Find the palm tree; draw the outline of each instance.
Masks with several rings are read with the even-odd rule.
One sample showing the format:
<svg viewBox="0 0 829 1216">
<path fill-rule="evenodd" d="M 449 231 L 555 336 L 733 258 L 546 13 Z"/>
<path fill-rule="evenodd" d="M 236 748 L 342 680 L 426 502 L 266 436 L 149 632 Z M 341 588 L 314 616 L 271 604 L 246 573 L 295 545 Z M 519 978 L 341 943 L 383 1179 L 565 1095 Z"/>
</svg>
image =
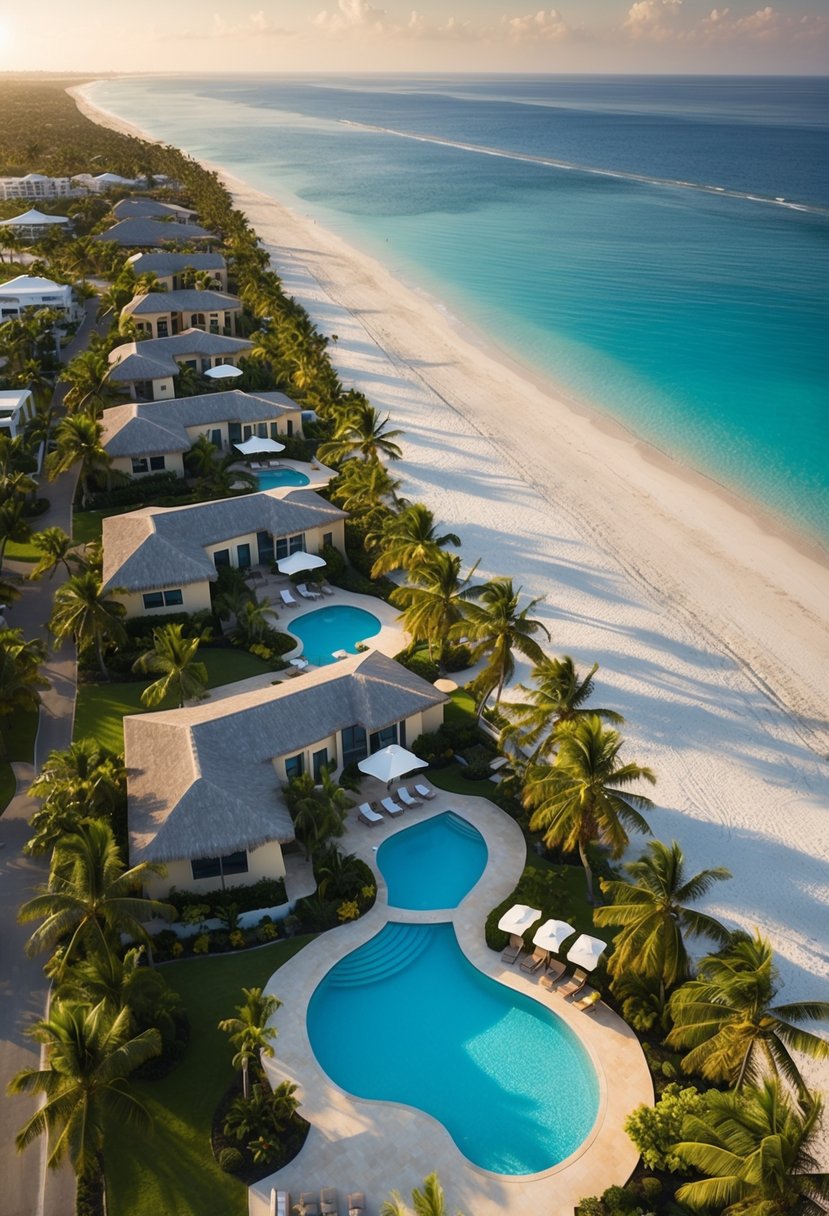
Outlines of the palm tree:
<svg viewBox="0 0 829 1216">
<path fill-rule="evenodd" d="M 519 611 L 518 607 L 521 589 L 515 590 L 511 578 L 498 578 L 469 591 L 463 606 L 463 622 L 455 627 L 453 632 L 457 636 L 465 631 L 473 645 L 473 661 L 487 656 L 486 667 L 478 678 L 480 689 L 478 711 L 480 716 L 491 692 L 496 689 L 496 705 L 499 701 L 504 685 L 513 676 L 515 664 L 513 654 L 515 650 L 536 665 L 542 662 L 544 654 L 532 635 L 541 632 L 550 637 L 547 627 L 528 615 L 541 600 L 537 597 Z"/>
<path fill-rule="evenodd" d="M 72 574 L 70 563 L 72 559 L 72 552 L 76 547 L 71 537 L 59 527 L 51 526 L 33 534 L 31 540 L 32 545 L 43 555 L 29 574 L 29 579 L 36 580 L 48 573 L 50 581 L 59 565 L 63 565 L 68 576 Z"/>
<path fill-rule="evenodd" d="M 399 514 L 388 517 L 376 531 L 368 533 L 366 540 L 369 548 L 380 548 L 381 552 L 372 567 L 371 577 L 375 578 L 396 569 L 407 571 L 417 570 L 431 560 L 447 545 L 460 546 L 461 542 L 457 535 L 451 532 L 437 536 L 432 512 L 420 502 L 408 506 Z"/>
<path fill-rule="evenodd" d="M 123 865 L 110 826 L 99 819 L 80 824 L 78 831 L 61 839 L 55 847 L 48 886 L 19 909 L 18 918 L 22 924 L 44 918 L 27 943 L 26 950 L 30 957 L 44 950 L 53 950 L 68 937 L 57 966 L 58 979 L 82 948 L 108 947 L 123 932 L 140 942 L 149 942 L 143 923 L 155 917 L 173 918 L 175 910 L 172 906 L 136 893 L 146 875 L 163 873 L 163 866 L 142 862 L 128 870 Z"/>
<path fill-rule="evenodd" d="M 46 467 L 49 480 L 54 481 L 56 477 L 72 468 L 76 463 L 80 463 L 81 505 L 85 510 L 90 496 L 90 479 L 93 475 L 102 473 L 111 478 L 110 458 L 101 442 L 103 427 L 96 419 L 85 414 L 66 416 L 58 425 L 55 432 L 56 449 L 47 458 Z"/>
<path fill-rule="evenodd" d="M 46 1067 L 24 1069 L 11 1080 L 9 1092 L 42 1094 L 46 1101 L 24 1125 L 15 1140 L 19 1152 L 44 1133 L 49 1137 L 48 1167 L 57 1168 L 66 1157 L 77 1178 L 76 1210 L 103 1212 L 105 1187 L 104 1156 L 109 1128 L 119 1125 L 133 1129 L 137 1134 L 146 1135 L 152 1124 L 147 1110 L 129 1090 L 126 1078 L 138 1067 L 161 1052 L 160 1033 L 151 1028 L 132 1038 L 129 1011 L 125 1008 L 112 1020 L 102 1007 L 56 1001 L 47 1017 L 35 1024 L 30 1034 L 46 1049 Z"/>
<path fill-rule="evenodd" d="M 29 537 L 31 530 L 25 515 L 25 504 L 22 496 L 16 493 L 10 484 L 13 478 L 5 478 L 4 492 L 10 495 L 0 502 L 0 569 L 1 571 L 8 541 L 19 542 L 25 541 Z"/>
<path fill-rule="evenodd" d="M 367 461 L 379 461 L 382 455 L 391 460 L 401 459 L 401 449 L 393 440 L 403 432 L 388 429 L 389 416 L 382 417 L 367 401 L 361 400 L 353 404 L 335 430 L 333 438 L 319 447 L 318 458 L 325 463 L 345 461 L 357 457 Z"/>
<path fill-rule="evenodd" d="M 525 702 L 501 702 L 500 710 L 510 721 L 501 734 L 501 746 L 513 740 L 520 749 L 533 748 L 530 760 L 536 762 L 554 749 L 558 724 L 589 713 L 617 725 L 624 724 L 623 716 L 611 710 L 598 708 L 587 709 L 583 707 L 593 690 L 593 680 L 600 664 L 595 663 L 583 678 L 577 670 L 571 656 L 556 659 L 545 656 L 530 672 L 536 687 L 529 688 L 521 683 L 516 687 L 528 696 Z"/>
<path fill-rule="evenodd" d="M 670 846 L 656 840 L 648 843 L 646 852 L 637 860 L 625 864 L 623 868 L 630 876 L 629 880 L 601 881 L 602 891 L 611 905 L 595 909 L 594 922 L 598 927 L 622 925 L 621 932 L 616 936 L 607 969 L 613 977 L 631 974 L 657 981 L 664 1000 L 664 991 L 687 979 L 690 973 L 690 962 L 682 935 L 696 937 L 707 936 L 722 945 L 730 939 L 729 931 L 713 918 L 683 905 L 705 895 L 715 883 L 730 878 L 730 872 L 722 866 L 704 870 L 690 878 L 685 877 L 683 851 L 676 840 Z"/>
<path fill-rule="evenodd" d="M 272 627 L 273 611 L 268 601 L 260 601 L 252 592 L 248 597 L 244 598 L 235 613 L 235 625 L 231 635 L 247 646 L 264 641 Z"/>
<path fill-rule="evenodd" d="M 45 646 L 38 640 L 26 641 L 21 629 L 2 628 L 0 632 L 0 723 L 9 715 L 22 711 L 35 711 L 40 705 L 40 690 L 50 687 L 49 681 L 40 674 L 39 668 L 45 657 Z M 2 730 L 0 730 L 0 753 L 5 753 Z"/>
<path fill-rule="evenodd" d="M 219 455 L 219 449 L 212 443 L 207 434 L 203 433 L 199 435 L 183 458 L 186 468 L 198 478 L 208 477 L 212 472 Z"/>
<path fill-rule="evenodd" d="M 69 384 L 64 400 L 68 414 L 85 413 L 92 417 L 96 416 L 105 405 L 111 402 L 117 395 L 116 390 L 107 378 L 110 370 L 106 352 L 102 347 L 91 347 L 76 355 L 61 374 L 60 380 Z"/>
<path fill-rule="evenodd" d="M 732 1092 L 708 1091 L 704 1113 L 687 1116 L 683 1126 L 683 1140 L 675 1146 L 675 1152 L 689 1167 L 708 1177 L 682 1185 L 676 1192 L 676 1200 L 696 1211 L 712 1211 L 728 1216 L 824 1216 L 829 1200 L 829 1174 L 819 1169 L 822 1102 L 813 1094 L 804 1106 L 794 1105 L 775 1079 L 767 1078 L 761 1087 Z"/>
<path fill-rule="evenodd" d="M 424 1180 L 423 1189 L 414 1188 L 412 1192 L 412 1200 L 415 1216 L 447 1216 L 447 1211 L 444 1193 L 436 1173 L 432 1173 Z M 407 1209 L 399 1193 L 395 1191 L 390 1198 L 381 1206 L 381 1216 L 407 1216 Z"/>
<path fill-rule="evenodd" d="M 364 872 L 363 865 L 354 854 L 343 853 L 336 845 L 331 845 L 315 860 L 315 870 L 318 880 L 318 890 L 321 897 L 328 898 L 345 898 L 359 886 Z"/>
<path fill-rule="evenodd" d="M 427 641 L 430 659 L 436 648 L 439 664 L 444 664 L 451 629 L 463 620 L 463 606 L 469 583 L 477 568 L 477 561 L 464 579 L 460 579 L 461 557 L 439 549 L 432 559 L 417 570 L 415 584 L 396 588 L 390 595 L 390 602 L 402 609 L 399 619 L 414 642 Z"/>
<path fill-rule="evenodd" d="M 805 1084 L 789 1049 L 820 1059 L 829 1058 L 829 1041 L 791 1023 L 799 1021 L 829 1021 L 829 1001 L 810 1001 L 771 1005 L 777 990 L 777 977 L 770 942 L 759 934 L 735 933 L 725 949 L 700 961 L 697 976 L 673 993 L 669 1009 L 674 1025 L 666 1041 L 669 1046 L 688 1050 L 681 1063 L 687 1072 L 698 1072 L 713 1082 L 724 1082 L 739 1089 L 748 1081 L 757 1080 L 764 1066 L 782 1077 L 804 1094 Z"/>
<path fill-rule="evenodd" d="M 112 822 L 115 815 L 126 808 L 126 772 L 122 758 L 108 751 L 93 738 L 82 738 L 71 743 L 67 750 L 50 752 L 38 776 L 29 789 L 29 794 L 41 801 L 40 809 L 34 812 L 29 823 L 33 833 L 23 850 L 30 855 L 41 855 L 50 851 L 64 834 L 77 832 L 82 819 L 103 818 Z"/>
<path fill-rule="evenodd" d="M 350 514 L 376 526 L 390 514 L 390 504 L 397 504 L 396 492 L 402 483 L 397 479 L 393 478 L 379 461 L 347 461 L 344 468 L 330 488 L 332 500 Z"/>
<path fill-rule="evenodd" d="M 241 989 L 246 1000 L 237 1009 L 237 1017 L 224 1019 L 218 1023 L 218 1028 L 229 1035 L 232 1045 L 238 1049 L 233 1059 L 233 1066 L 242 1070 L 243 1096 L 246 1101 L 250 1095 L 249 1070 L 250 1063 L 258 1054 L 272 1058 L 275 1052 L 271 1041 L 277 1037 L 277 1030 L 267 1023 L 283 1003 L 275 996 L 263 993 L 262 988 Z"/>
<path fill-rule="evenodd" d="M 161 626 L 153 630 L 153 648 L 138 658 L 133 665 L 133 671 L 140 673 L 160 673 L 160 678 L 147 686 L 141 694 L 141 702 L 150 708 L 160 705 L 172 692 L 177 699 L 178 707 L 183 708 L 186 699 L 201 699 L 205 694 L 208 682 L 208 672 L 204 663 L 196 660 L 196 655 L 205 635 L 183 638 L 183 625 L 174 623 Z"/>
<path fill-rule="evenodd" d="M 112 594 L 104 591 L 101 578 L 97 571 L 89 569 L 69 578 L 55 593 L 49 627 L 57 644 L 69 637 L 73 637 L 79 650 L 93 645 L 103 679 L 109 679 L 103 656 L 103 646 L 108 641 L 121 646 L 127 639 L 122 622 L 125 612 L 124 606 Z"/>
<path fill-rule="evenodd" d="M 617 731 L 605 728 L 597 715 L 573 719 L 560 728 L 558 753 L 554 764 L 530 766 L 524 786 L 524 805 L 533 812 L 530 822 L 531 831 L 543 831 L 545 844 L 570 850 L 577 849 L 585 872 L 588 902 L 593 903 L 592 873 L 587 848 L 596 841 L 608 846 L 613 857 L 620 858 L 629 843 L 626 827 L 649 834 L 650 830 L 640 811 L 653 805 L 647 797 L 627 791 L 626 787 L 642 779 L 654 784 L 656 779 L 651 770 L 634 762 L 622 764 L 618 755 L 624 742 Z"/>
</svg>

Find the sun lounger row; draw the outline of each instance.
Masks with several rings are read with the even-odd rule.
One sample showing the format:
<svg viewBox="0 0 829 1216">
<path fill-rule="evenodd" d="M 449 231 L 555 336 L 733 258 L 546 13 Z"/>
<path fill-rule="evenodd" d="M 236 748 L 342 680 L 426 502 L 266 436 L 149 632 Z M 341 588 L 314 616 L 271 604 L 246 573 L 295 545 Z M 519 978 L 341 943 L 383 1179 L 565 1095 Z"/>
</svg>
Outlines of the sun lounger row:
<svg viewBox="0 0 829 1216">
<path fill-rule="evenodd" d="M 271 1216 L 287 1216 L 291 1213 L 297 1213 L 301 1216 L 338 1216 L 340 1210 L 336 1188 L 328 1187 L 321 1190 L 317 1199 L 317 1192 L 305 1192 L 301 1193 L 298 1203 L 291 1208 L 290 1196 L 286 1191 L 271 1190 Z M 364 1216 L 366 1207 L 365 1196 L 363 1192 L 351 1192 L 346 1199 L 348 1216 Z"/>
<path fill-rule="evenodd" d="M 321 598 L 321 596 L 332 596 L 335 594 L 332 588 L 324 584 L 320 585 L 319 589 L 310 589 L 305 583 L 296 585 L 296 589 L 302 599 L 315 600 Z M 279 593 L 283 605 L 288 606 L 297 606 L 299 601 L 295 598 L 290 589 L 282 588 Z"/>
<path fill-rule="evenodd" d="M 558 959 L 549 959 L 547 950 L 537 946 L 532 954 L 526 954 L 520 961 L 520 970 L 528 974 L 534 974 L 543 971 L 539 981 L 541 986 L 565 998 L 574 996 L 584 990 L 589 974 L 581 968 L 577 968 L 568 976 L 565 964 Z M 523 943 L 520 937 L 512 934 L 510 942 L 501 955 L 502 962 L 514 963 L 522 953 Z M 591 991 L 573 1005 L 585 1011 L 590 1011 L 596 1008 L 601 998 L 598 992 Z"/>
<path fill-rule="evenodd" d="M 377 804 L 389 817 L 396 818 L 403 814 L 405 808 L 415 808 L 420 806 L 423 800 L 430 800 L 435 797 L 434 791 L 422 784 L 416 784 L 413 788 L 418 795 L 416 799 L 408 789 L 402 787 L 398 789 L 397 794 L 398 801 L 389 796 L 380 800 Z M 383 821 L 384 816 L 370 802 L 365 802 L 358 807 L 358 819 L 368 826 L 372 826 Z"/>
</svg>

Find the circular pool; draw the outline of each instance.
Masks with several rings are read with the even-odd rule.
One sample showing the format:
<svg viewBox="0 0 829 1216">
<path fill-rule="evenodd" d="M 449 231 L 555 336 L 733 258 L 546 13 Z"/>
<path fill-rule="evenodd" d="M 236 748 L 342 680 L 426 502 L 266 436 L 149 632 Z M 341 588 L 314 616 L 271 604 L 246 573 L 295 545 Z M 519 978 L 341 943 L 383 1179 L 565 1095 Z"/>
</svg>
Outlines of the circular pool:
<svg viewBox="0 0 829 1216">
<path fill-rule="evenodd" d="M 371 613 L 362 609 L 346 605 L 327 605 L 313 610 L 290 621 L 289 630 L 302 642 L 302 655 L 315 665 L 324 665 L 334 662 L 333 653 L 339 650 L 357 654 L 356 644 L 379 633 L 381 621 Z"/>
</svg>

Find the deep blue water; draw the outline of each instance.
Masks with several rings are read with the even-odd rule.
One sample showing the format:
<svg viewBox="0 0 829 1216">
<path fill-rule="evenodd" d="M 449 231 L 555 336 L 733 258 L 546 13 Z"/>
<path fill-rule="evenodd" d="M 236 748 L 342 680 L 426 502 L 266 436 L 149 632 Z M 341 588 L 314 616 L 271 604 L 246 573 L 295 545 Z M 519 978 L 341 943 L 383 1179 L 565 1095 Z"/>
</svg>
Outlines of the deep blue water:
<svg viewBox="0 0 829 1216">
<path fill-rule="evenodd" d="M 438 297 L 504 348 L 550 376 L 575 397 L 599 405 L 644 438 L 765 506 L 826 544 L 829 539 L 829 84 L 826 78 L 397 77 L 126 79 L 95 84 L 91 99 L 198 156 L 208 158 L 319 220 Z"/>
</svg>

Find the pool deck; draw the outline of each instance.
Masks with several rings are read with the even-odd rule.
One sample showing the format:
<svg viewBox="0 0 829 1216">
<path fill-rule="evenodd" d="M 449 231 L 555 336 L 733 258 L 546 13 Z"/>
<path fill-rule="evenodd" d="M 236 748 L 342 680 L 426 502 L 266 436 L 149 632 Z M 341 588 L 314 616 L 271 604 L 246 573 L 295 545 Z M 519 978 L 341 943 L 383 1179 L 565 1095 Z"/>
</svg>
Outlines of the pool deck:
<svg viewBox="0 0 829 1216">
<path fill-rule="evenodd" d="M 502 963 L 484 941 L 484 922 L 490 910 L 511 893 L 525 865 L 525 842 L 518 825 L 488 800 L 437 791 L 434 801 L 369 829 L 351 812 L 342 846 L 369 863 L 377 874 L 378 895 L 374 908 L 361 919 L 321 935 L 285 964 L 266 985 L 284 1004 L 273 1020 L 278 1032 L 275 1058 L 264 1062 L 273 1085 L 287 1079 L 298 1085 L 302 1113 L 312 1125 L 304 1148 L 292 1163 L 249 1189 L 249 1216 L 269 1216 L 271 1188 L 287 1190 L 295 1204 L 301 1192 L 336 1187 L 343 1213 L 348 1191 L 366 1193 L 367 1216 L 375 1216 L 394 1189 L 408 1202 L 411 1190 L 436 1170 L 446 1194 L 447 1210 L 470 1216 L 526 1216 L 531 1212 L 570 1216 L 580 1199 L 626 1181 L 639 1157 L 622 1126 L 633 1107 L 654 1101 L 651 1078 L 637 1038 L 624 1022 L 604 1005 L 588 1015 L 572 1007 L 567 1000 L 541 988 L 536 979 Z M 463 953 L 485 974 L 549 1007 L 576 1032 L 593 1061 L 600 1082 L 599 1114 L 589 1137 L 571 1157 L 542 1174 L 514 1177 L 492 1174 L 466 1160 L 440 1122 L 416 1109 L 399 1104 L 351 1097 L 334 1084 L 317 1064 L 307 1034 L 305 1012 L 314 989 L 334 963 L 376 934 L 388 920 L 416 922 L 452 921 Z M 457 909 L 416 911 L 388 907 L 385 885 L 375 866 L 375 851 L 385 839 L 415 822 L 452 809 L 476 826 L 486 841 L 490 857 L 483 876 Z M 365 1050 L 372 1051 L 371 1007 L 365 1007 Z M 363 797 L 373 798 L 386 793 L 379 783 L 364 783 Z"/>
</svg>

